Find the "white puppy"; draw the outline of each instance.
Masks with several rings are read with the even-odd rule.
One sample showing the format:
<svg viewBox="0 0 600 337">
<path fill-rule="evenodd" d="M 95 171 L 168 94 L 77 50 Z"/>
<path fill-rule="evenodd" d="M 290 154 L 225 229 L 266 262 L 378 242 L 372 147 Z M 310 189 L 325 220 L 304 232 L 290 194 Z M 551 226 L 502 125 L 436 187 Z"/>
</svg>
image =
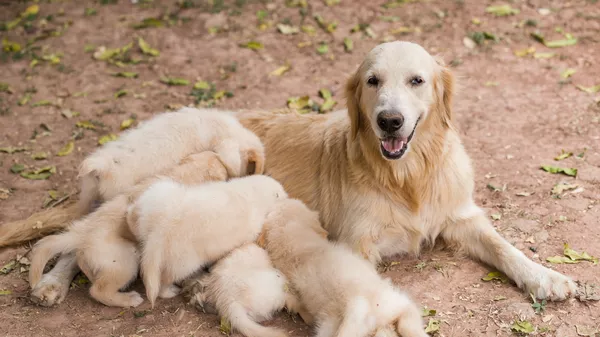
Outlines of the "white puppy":
<svg viewBox="0 0 600 337">
<path fill-rule="evenodd" d="M 217 182 L 191 187 L 187 187 L 168 179 L 153 184 L 129 209 L 127 217 L 130 230 L 142 245 L 141 271 L 148 298 L 153 306 L 157 297 L 168 298 L 176 295 L 180 290 L 173 283 L 182 280 L 207 264 L 214 262 L 240 245 L 256 240 L 261 231 L 264 219 L 276 200 L 288 197 L 283 188 L 275 179 L 261 175 L 257 175 L 241 178 L 233 179 L 228 182 Z"/>
<path fill-rule="evenodd" d="M 365 337 L 370 335 L 383 336 L 389 335 L 390 324 L 395 325 L 396 332 L 404 337 L 427 337 L 422 324 L 421 311 L 406 295 L 395 288 L 388 279 L 382 279 L 371 264 L 361 257 L 356 255 L 346 245 L 330 243 L 326 238 L 327 233 L 320 225 L 318 213 L 310 210 L 299 200 L 289 199 L 277 202 L 275 211 L 269 214 L 264 225 L 266 247 L 275 267 L 287 276 L 294 291 L 298 294 L 301 305 L 290 310 L 299 312 L 306 323 L 316 325 L 318 337 Z"/>
<path fill-rule="evenodd" d="M 206 151 L 216 152 L 221 158 L 231 177 L 239 177 L 248 174 L 261 174 L 264 169 L 264 149 L 258 137 L 239 123 L 236 119 L 229 114 L 211 109 L 198 109 L 186 107 L 174 112 L 160 114 L 142 123 L 137 128 L 124 132 L 117 141 L 108 143 L 90 155 L 82 162 L 79 174 L 81 181 L 81 191 L 79 205 L 81 214 L 87 213 L 96 199 L 109 200 L 140 181 L 175 165 L 185 157 L 191 154 Z"/>
<path fill-rule="evenodd" d="M 280 272 L 274 268 L 266 251 L 255 244 L 251 243 L 236 249 L 227 256 L 218 261 L 211 269 L 209 273 L 205 274 L 198 280 L 203 291 L 195 295 L 195 300 L 202 308 L 206 304 L 216 307 L 220 316 L 230 322 L 232 328 L 249 337 L 285 337 L 285 333 L 279 329 L 265 327 L 257 323 L 263 321 L 271 319 L 274 312 L 281 310 L 288 304 L 296 305 L 296 300 L 287 289 L 287 278 Z"/>
</svg>

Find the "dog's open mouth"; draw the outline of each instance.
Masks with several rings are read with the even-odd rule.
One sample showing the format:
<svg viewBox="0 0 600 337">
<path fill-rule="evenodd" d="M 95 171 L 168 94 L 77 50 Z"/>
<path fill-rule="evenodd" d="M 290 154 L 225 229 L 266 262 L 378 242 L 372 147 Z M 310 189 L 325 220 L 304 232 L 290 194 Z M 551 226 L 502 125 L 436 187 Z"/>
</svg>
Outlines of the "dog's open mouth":
<svg viewBox="0 0 600 337">
<path fill-rule="evenodd" d="M 381 140 L 381 151 L 383 155 L 386 159 L 395 160 L 401 158 L 408 149 L 408 145 L 414 135 L 417 126 L 419 121 L 416 122 L 411 134 L 407 138 L 399 137 L 387 137 Z"/>
</svg>

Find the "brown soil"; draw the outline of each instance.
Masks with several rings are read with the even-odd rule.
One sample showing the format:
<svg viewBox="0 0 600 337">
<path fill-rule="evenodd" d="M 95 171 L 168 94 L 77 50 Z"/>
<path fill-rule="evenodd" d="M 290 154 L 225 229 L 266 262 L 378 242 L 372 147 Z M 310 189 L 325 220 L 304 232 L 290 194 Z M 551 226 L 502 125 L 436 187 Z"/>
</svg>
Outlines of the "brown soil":
<svg viewBox="0 0 600 337">
<path fill-rule="evenodd" d="M 25 46 L 26 41 L 45 32 L 67 26 L 62 34 L 32 43 L 37 57 L 62 52 L 60 65 L 41 60 L 31 69 L 32 52 L 27 53 L 20 59 L 3 50 L 0 82 L 8 83 L 14 93 L 0 92 L 0 146 L 26 146 L 30 150 L 12 154 L 0 153 L 0 189 L 10 189 L 10 193 L 0 192 L 0 223 L 20 219 L 40 209 L 50 190 L 75 193 L 77 164 L 97 146 L 99 136 L 119 132 L 120 123 L 133 115 L 142 120 L 177 104 L 192 104 L 191 84 L 200 79 L 214 83 L 217 89 L 232 91 L 234 96 L 217 102 L 218 108 L 283 108 L 288 97 L 310 95 L 318 103 L 318 88 L 331 88 L 336 100 L 342 101 L 340 88 L 367 51 L 400 26 L 421 29 L 393 37 L 418 42 L 452 65 L 461 85 L 455 101 L 455 116 L 476 169 L 476 200 L 492 214 L 502 215 L 494 222 L 498 230 L 527 255 L 544 264 L 547 257 L 561 254 L 563 242 L 596 256 L 600 255 L 600 115 L 599 96 L 576 89 L 576 85 L 592 86 L 600 83 L 599 35 L 600 7 L 596 1 L 509 1 L 521 13 L 500 18 L 484 12 L 489 3 L 474 0 L 438 1 L 416 1 L 385 10 L 381 0 L 364 2 L 345 0 L 329 8 L 319 0 L 311 0 L 304 23 L 316 27 L 316 36 L 279 34 L 274 24 L 288 20 L 295 26 L 301 25 L 299 9 L 286 7 L 283 1 L 264 3 L 257 1 L 181 1 L 192 8 L 180 9 L 175 1 L 117 1 L 43 1 L 38 16 L 29 23 L 1 33 L 2 37 Z M 586 328 L 599 328 L 600 314 L 597 302 L 582 303 L 574 299 L 559 303 L 548 303 L 541 314 L 534 314 L 530 298 L 513 285 L 480 280 L 490 269 L 473 261 L 442 251 L 424 253 L 420 258 L 397 257 L 385 273 L 422 305 L 437 310 L 436 319 L 442 320 L 439 336 L 510 336 L 510 324 L 521 317 L 533 323 L 539 336 L 576 336 Z M 134 310 L 111 309 L 94 302 L 87 294 L 88 284 L 75 283 L 64 303 L 54 308 L 39 307 L 29 302 L 26 274 L 18 269 L 0 277 L 0 289 L 12 292 L 0 297 L 0 329 L 7 336 L 220 336 L 218 317 L 199 313 L 180 298 L 162 302 L 152 311 L 146 303 Z M 147 62 L 120 68 L 94 59 L 84 46 L 123 47 L 138 35 L 161 54 Z M 552 267 L 580 281 L 600 284 L 600 266 L 586 262 Z M 8 171 L 15 162 L 34 167 L 55 165 L 58 172 L 46 180 L 28 180 Z M 579 38 L 576 45 L 551 50 L 529 37 L 537 29 L 550 40 L 564 38 L 557 26 Z M 100 121 L 105 125 L 84 132 L 70 155 L 56 155 L 78 129 L 74 123 L 86 120 Z M 309 336 L 311 330 L 298 320 L 281 313 L 271 324 L 285 327 L 292 336 Z M 12 21 L 33 2 L 0 1 L 0 21 Z M 161 17 L 170 12 L 173 25 L 135 30 L 130 25 L 149 17 Z M 462 39 L 474 31 L 492 32 L 500 41 L 487 41 L 468 49 Z M 540 171 L 541 164 L 578 168 L 577 178 Z M 553 58 L 517 57 L 513 52 L 532 46 L 539 52 L 556 52 Z M 339 22 L 333 35 L 318 28 L 312 17 L 317 12 L 327 21 Z M 556 198 L 551 195 L 552 186 L 563 181 L 581 186 Z M 168 86 L 159 82 L 161 76 L 181 77 L 191 81 L 189 86 Z M 4 265 L 27 248 L 0 250 L 0 265 Z M 377 37 L 349 31 L 357 23 L 368 23 Z M 268 10 L 268 29 L 258 30 L 257 10 Z M 251 40 L 261 41 L 265 48 L 255 51 L 238 46 Z M 268 74 L 288 61 L 292 69 L 280 77 Z M 139 72 L 137 79 L 113 77 L 109 74 L 119 71 Z M 348 35 L 354 40 L 354 51 L 345 53 L 342 41 Z M 318 55 L 315 47 L 323 40 L 330 46 L 327 55 Z M 576 155 L 559 162 L 553 160 L 563 149 Z M 31 153 L 45 151 L 50 155 L 44 160 L 32 160 Z M 35 88 L 30 102 L 20 107 L 17 102 Z M 570 79 L 563 79 L 560 74 L 569 67 L 577 71 Z M 70 120 L 60 114 L 66 109 L 81 113 Z M 398 16 L 398 22 L 382 21 L 381 16 Z M 129 94 L 115 99 L 115 93 L 124 88 Z M 85 8 L 96 9 L 96 15 L 84 16 Z M 53 106 L 31 106 L 48 99 Z M 143 57 L 135 43 L 131 55 Z M 537 11 L 541 6 L 551 10 L 546 16 Z M 297 44 L 309 41 L 313 45 L 300 48 Z M 481 25 L 474 24 L 472 18 L 479 18 Z M 488 184 L 501 188 L 493 192 Z"/>
</svg>

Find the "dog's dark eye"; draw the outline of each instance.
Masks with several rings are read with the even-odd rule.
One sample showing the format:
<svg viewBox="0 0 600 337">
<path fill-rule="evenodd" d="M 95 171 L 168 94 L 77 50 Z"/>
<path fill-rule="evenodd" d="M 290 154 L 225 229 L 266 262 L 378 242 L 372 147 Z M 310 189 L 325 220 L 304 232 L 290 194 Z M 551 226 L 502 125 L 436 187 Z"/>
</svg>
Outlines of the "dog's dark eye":
<svg viewBox="0 0 600 337">
<path fill-rule="evenodd" d="M 370 76 L 367 81 L 368 85 L 373 86 L 377 86 L 379 83 L 379 79 L 375 76 Z"/>
<path fill-rule="evenodd" d="M 423 78 L 419 76 L 416 76 L 411 79 L 411 84 L 414 86 L 418 86 L 424 83 L 425 82 Z"/>
</svg>

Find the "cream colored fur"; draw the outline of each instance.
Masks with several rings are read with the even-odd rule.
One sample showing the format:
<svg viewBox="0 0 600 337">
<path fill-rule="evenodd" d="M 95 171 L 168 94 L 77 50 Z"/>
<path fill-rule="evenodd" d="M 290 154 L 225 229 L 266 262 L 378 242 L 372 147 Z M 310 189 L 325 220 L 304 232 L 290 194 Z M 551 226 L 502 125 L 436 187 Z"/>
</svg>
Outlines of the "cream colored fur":
<svg viewBox="0 0 600 337">
<path fill-rule="evenodd" d="M 49 259 L 58 254 L 75 254 L 78 265 L 92 283 L 90 293 L 93 298 L 107 306 L 134 307 L 142 303 L 142 297 L 135 291 L 119 292 L 137 277 L 139 263 L 139 255 L 136 243 L 126 224 L 126 213 L 129 206 L 153 183 L 167 177 L 181 183 L 198 184 L 208 181 L 224 181 L 227 177 L 227 172 L 218 155 L 210 151 L 189 156 L 183 162 L 159 176 L 143 180 L 126 193 L 118 195 L 102 204 L 99 208 L 84 218 L 73 223 L 65 233 L 45 237 L 36 244 L 32 250 L 29 277 L 31 287 L 35 289 L 40 282 L 43 270 Z"/>
<path fill-rule="evenodd" d="M 198 109 L 186 107 L 174 112 L 160 114 L 145 122 L 135 129 L 126 132 L 117 140 L 107 144 L 87 157 L 82 163 L 79 174 L 81 181 L 80 206 L 87 210 L 96 199 L 109 200 L 136 184 L 143 179 L 175 165 L 187 155 L 204 151 L 213 151 L 219 154 L 231 177 L 239 177 L 247 174 L 262 173 L 264 156 L 261 142 L 254 134 L 243 127 L 235 118 L 212 109 Z"/>
<path fill-rule="evenodd" d="M 276 203 L 276 210 L 269 214 L 265 222 L 265 237 L 266 247 L 275 267 L 288 277 L 294 291 L 298 294 L 300 301 L 299 307 L 291 309 L 300 313 L 305 322 L 315 324 L 317 337 L 364 337 L 376 333 L 378 329 L 385 329 L 391 324 L 395 324 L 397 333 L 404 337 L 427 337 L 422 326 L 421 311 L 406 295 L 395 288 L 388 279 L 384 280 L 379 276 L 373 265 L 355 253 L 343 243 L 332 243 L 327 240 L 327 233 L 320 225 L 318 213 L 310 210 L 299 200 L 289 199 Z"/>
<path fill-rule="evenodd" d="M 440 237 L 455 248 L 504 272 L 520 287 L 540 298 L 562 300 L 574 294 L 576 287 L 571 279 L 532 261 L 502 238 L 494 229 L 482 210 L 473 201 L 474 180 L 471 163 L 454 126 L 452 108 L 454 80 L 450 70 L 439 63 L 417 44 L 397 41 L 379 45 L 369 52 L 362 64 L 348 82 L 346 89 L 348 110 L 319 115 L 275 114 L 264 112 L 241 112 L 236 117 L 259 136 L 265 145 L 267 161 L 266 172 L 282 183 L 291 197 L 300 199 L 312 209 L 319 211 L 321 219 L 332 239 L 345 243 L 374 263 L 381 261 L 382 257 L 400 254 L 418 254 L 423 244 L 431 243 Z M 385 159 L 381 150 L 381 132 L 373 119 L 382 108 L 405 114 L 405 126 L 416 128 L 407 152 L 397 160 Z M 379 85 L 375 88 L 366 82 L 374 74 L 380 77 Z M 416 75 L 421 76 L 425 82 L 415 88 L 410 81 Z M 400 133 L 405 136 L 407 132 L 401 128 Z"/>
<path fill-rule="evenodd" d="M 288 290 L 287 279 L 283 274 L 274 268 L 266 251 L 252 242 L 234 250 L 228 255 L 220 260 L 211 268 L 210 272 L 203 275 L 199 280 L 204 290 L 196 295 L 196 302 L 201 306 L 207 304 L 215 306 L 220 316 L 230 322 L 232 328 L 247 337 L 283 337 L 288 335 L 280 329 L 261 326 L 257 323 L 271 319 L 274 312 L 283 309 L 287 302 L 296 305 L 296 299 Z"/>
<path fill-rule="evenodd" d="M 127 216 L 130 230 L 142 245 L 141 271 L 148 298 L 153 306 L 157 297 L 168 298 L 177 293 L 178 289 L 173 283 L 182 280 L 204 266 L 214 262 L 240 245 L 257 240 L 260 233 L 265 216 L 276 200 L 287 197 L 283 187 L 272 178 L 260 175 L 248 176 L 227 181 L 188 187 L 167 179 L 155 183 L 146 190 L 129 210 Z"/>
</svg>

